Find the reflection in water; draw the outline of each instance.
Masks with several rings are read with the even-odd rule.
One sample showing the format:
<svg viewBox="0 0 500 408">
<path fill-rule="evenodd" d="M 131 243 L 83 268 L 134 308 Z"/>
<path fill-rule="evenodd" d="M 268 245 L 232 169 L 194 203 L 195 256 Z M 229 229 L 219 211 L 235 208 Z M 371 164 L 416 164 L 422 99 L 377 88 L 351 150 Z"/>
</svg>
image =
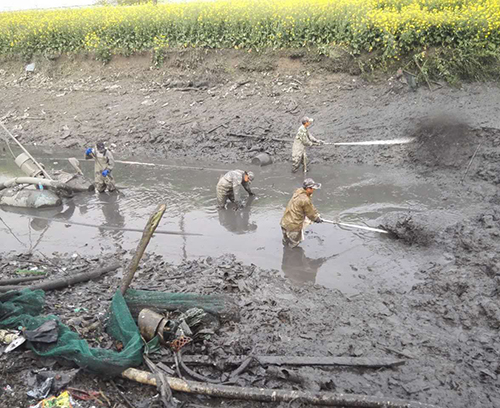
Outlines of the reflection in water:
<svg viewBox="0 0 500 408">
<path fill-rule="evenodd" d="M 291 248 L 283 246 L 282 270 L 287 277 L 294 282 L 299 283 L 304 283 L 308 282 L 315 283 L 318 271 L 325 262 L 338 255 L 334 255 L 327 257 L 323 257 L 315 259 L 307 257 L 303 248 L 299 247 Z"/>
<path fill-rule="evenodd" d="M 120 213 L 119 197 L 119 193 L 113 192 L 109 193 L 100 193 L 99 198 L 101 201 L 101 207 L 104 218 L 103 226 L 116 227 L 123 228 L 125 225 L 125 217 Z M 121 244 L 124 232 L 118 230 L 100 229 L 100 234 L 104 237 L 111 237 L 117 244 Z"/>
<path fill-rule="evenodd" d="M 262 194 L 257 202 L 250 197 L 244 208 L 237 211 L 232 208 L 217 213 L 213 188 L 217 173 L 208 170 L 200 171 L 183 162 L 178 169 L 169 163 L 168 167 L 125 165 L 118 168 L 118 177 L 129 181 L 131 185 L 126 194 L 98 195 L 83 193 L 77 194 L 70 200 L 64 200 L 65 206 L 51 209 L 18 209 L 0 208 L 0 249 L 9 251 L 35 248 L 47 254 L 64 250 L 84 256 L 101 255 L 103 250 L 134 250 L 140 237 L 136 232 L 112 231 L 103 228 L 132 228 L 142 231 L 144 224 L 159 203 L 166 203 L 168 211 L 161 221 L 161 229 L 201 233 L 201 236 L 156 236 L 151 242 L 147 252 L 160 254 L 173 263 L 191 259 L 228 253 L 234 253 L 239 261 L 270 269 L 282 269 L 286 276 L 298 282 L 311 281 L 347 292 L 352 292 L 371 283 L 350 273 L 347 280 L 345 272 L 355 268 L 362 271 L 369 267 L 373 278 L 400 287 L 413 285 L 413 272 L 421 262 L 422 256 L 409 256 L 407 249 L 399 249 L 389 240 L 382 239 L 378 234 L 345 230 L 324 225 L 315 225 L 309 239 L 302 243 L 302 247 L 282 254 L 280 220 L 291 193 L 301 184 L 300 175 L 290 175 L 287 164 L 275 164 L 264 168 L 250 167 L 257 175 L 255 189 Z M 315 204 L 325 218 L 337 217 L 347 222 L 373 224 L 375 219 L 386 213 L 411 209 L 428 210 L 442 205 L 441 192 L 411 174 L 364 166 L 345 166 L 332 163 L 327 166 L 316 165 L 310 176 L 324 185 L 315 198 Z M 0 180 L 15 177 L 20 172 L 10 159 L 0 157 Z M 33 151 L 51 171 L 53 166 L 53 160 L 44 159 L 45 153 Z M 82 169 L 90 177 L 93 173 L 93 164 L 82 162 Z M 336 253 L 335 261 L 328 263 L 321 255 Z M 465 202 L 454 202 L 452 212 L 469 204 Z M 345 252 L 357 246 L 362 248 L 354 253 Z M 86 225 L 97 226 L 101 229 L 83 227 Z M 318 259 L 306 258 L 304 251 L 309 255 Z M 71 228 L 66 224 L 67 220 L 72 222 Z"/>
<path fill-rule="evenodd" d="M 254 222 L 250 222 L 251 205 L 255 198 L 255 196 L 249 196 L 243 209 L 237 210 L 235 204 L 228 204 L 227 209 L 218 209 L 219 220 L 220 224 L 230 232 L 238 234 L 243 234 L 257 230 L 257 224 Z"/>
</svg>

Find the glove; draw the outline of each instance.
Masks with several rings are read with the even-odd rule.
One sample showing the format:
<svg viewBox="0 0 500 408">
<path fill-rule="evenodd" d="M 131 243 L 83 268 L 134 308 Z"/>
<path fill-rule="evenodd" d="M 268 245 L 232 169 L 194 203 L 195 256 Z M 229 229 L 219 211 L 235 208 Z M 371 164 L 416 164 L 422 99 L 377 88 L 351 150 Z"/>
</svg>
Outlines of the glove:
<svg viewBox="0 0 500 408">
<path fill-rule="evenodd" d="M 111 171 L 108 169 L 107 169 L 102 172 L 102 176 L 107 177 L 110 173 Z"/>
<path fill-rule="evenodd" d="M 315 223 L 322 223 L 323 221 L 324 220 L 320 217 L 318 217 L 315 221 Z"/>
<path fill-rule="evenodd" d="M 85 152 L 86 155 L 89 156 L 93 153 L 93 152 L 92 148 L 88 148 Z"/>
</svg>

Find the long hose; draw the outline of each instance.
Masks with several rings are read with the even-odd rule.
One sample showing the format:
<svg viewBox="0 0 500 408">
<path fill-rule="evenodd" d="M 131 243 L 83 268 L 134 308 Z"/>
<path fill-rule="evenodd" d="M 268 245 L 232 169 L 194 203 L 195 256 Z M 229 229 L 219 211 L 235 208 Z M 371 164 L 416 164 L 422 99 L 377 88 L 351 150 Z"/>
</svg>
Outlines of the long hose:
<svg viewBox="0 0 500 408">
<path fill-rule="evenodd" d="M 44 220 L 54 222 L 62 223 L 70 225 L 75 225 L 107 230 L 143 233 L 143 230 L 139 229 L 108 226 L 85 223 L 66 220 L 60 220 L 56 218 L 45 217 L 23 214 L 24 215 L 30 218 Z M 156 230 L 154 234 L 176 235 L 181 236 L 202 236 L 205 234 L 193 233 L 188 233 L 177 231 Z"/>
</svg>

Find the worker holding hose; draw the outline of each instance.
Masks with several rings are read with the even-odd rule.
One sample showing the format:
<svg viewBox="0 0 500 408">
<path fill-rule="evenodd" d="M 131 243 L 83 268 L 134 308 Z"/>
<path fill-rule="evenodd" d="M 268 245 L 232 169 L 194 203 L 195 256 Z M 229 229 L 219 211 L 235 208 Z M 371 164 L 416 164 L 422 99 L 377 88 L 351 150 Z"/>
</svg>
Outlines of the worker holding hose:
<svg viewBox="0 0 500 408">
<path fill-rule="evenodd" d="M 292 149 L 292 172 L 296 173 L 302 164 L 304 168 L 304 173 L 308 172 L 307 171 L 307 163 L 306 146 L 314 146 L 323 145 L 324 141 L 314 138 L 310 133 L 308 129 L 312 124 L 314 120 L 306 116 L 302 118 L 301 125 L 295 138 Z"/>
<path fill-rule="evenodd" d="M 283 245 L 293 248 L 297 247 L 304 239 L 304 230 L 310 223 L 314 222 L 319 223 L 323 222 L 318 212 L 312 203 L 312 197 L 314 190 L 321 189 L 321 184 L 315 182 L 311 177 L 304 180 L 302 188 L 297 189 L 294 193 L 287 206 L 280 223 L 283 235 Z"/>
<path fill-rule="evenodd" d="M 228 200 L 236 204 L 236 209 L 243 208 L 240 191 L 242 186 L 250 196 L 254 196 L 254 193 L 250 190 L 250 185 L 254 178 L 254 174 L 250 171 L 232 170 L 227 173 L 219 179 L 216 190 L 218 206 L 221 209 L 225 208 L 226 203 Z"/>
<path fill-rule="evenodd" d="M 112 153 L 105 146 L 104 142 L 100 141 L 96 143 L 95 148 L 88 148 L 85 152 L 85 159 L 89 159 L 93 158 L 95 162 L 95 189 L 100 193 L 107 191 L 112 192 L 116 190 L 114 179 L 111 173 L 114 167 L 115 162 Z"/>
</svg>

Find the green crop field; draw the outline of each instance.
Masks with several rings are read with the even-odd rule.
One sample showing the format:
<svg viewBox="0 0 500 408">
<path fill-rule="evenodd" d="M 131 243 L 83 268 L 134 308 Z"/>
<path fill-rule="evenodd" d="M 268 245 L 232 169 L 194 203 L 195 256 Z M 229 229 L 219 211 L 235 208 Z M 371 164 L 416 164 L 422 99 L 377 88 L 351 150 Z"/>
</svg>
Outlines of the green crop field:
<svg viewBox="0 0 500 408">
<path fill-rule="evenodd" d="M 230 0 L 112 7 L 108 6 L 76 9 L 0 13 L 0 55 L 19 55 L 28 59 L 37 54 L 91 52 L 105 60 L 114 54 L 130 55 L 138 51 L 185 47 L 250 49 L 257 50 L 308 47 L 326 55 L 332 47 L 343 47 L 354 56 L 363 54 L 374 57 L 378 63 L 389 63 L 410 57 L 424 62 L 428 53 L 440 52 L 441 73 L 446 75 L 447 66 L 454 62 L 459 71 L 461 64 L 478 65 L 464 68 L 479 68 L 486 62 L 498 61 L 500 46 L 500 0 L 284 0 L 280 1 Z"/>
</svg>

